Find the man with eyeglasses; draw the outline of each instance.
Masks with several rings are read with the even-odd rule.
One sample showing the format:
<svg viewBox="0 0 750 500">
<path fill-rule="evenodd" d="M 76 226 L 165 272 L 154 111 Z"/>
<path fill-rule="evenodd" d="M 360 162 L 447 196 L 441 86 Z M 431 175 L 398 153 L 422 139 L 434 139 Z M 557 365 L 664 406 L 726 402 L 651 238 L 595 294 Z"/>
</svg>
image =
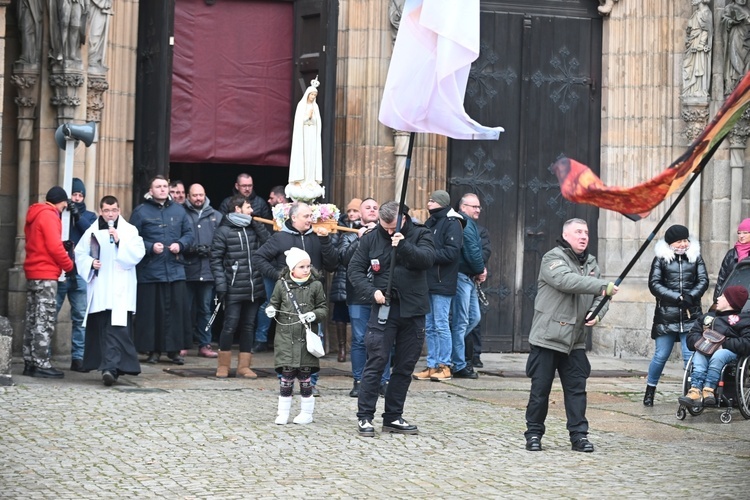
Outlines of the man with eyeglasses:
<svg viewBox="0 0 750 500">
<path fill-rule="evenodd" d="M 474 276 L 475 283 L 480 284 L 485 282 L 487 278 L 487 273 L 486 266 L 488 265 L 492 250 L 489 232 L 486 228 L 478 223 L 478 221 L 482 208 L 479 200 L 477 196 L 473 194 L 467 194 L 463 196 L 466 202 L 464 205 L 464 213 L 468 215 L 475 221 L 479 233 L 482 246 L 482 253 L 485 266 L 484 272 L 478 275 Z M 482 346 L 481 341 L 481 324 L 477 324 L 465 337 L 465 359 L 474 368 L 482 368 L 483 366 L 481 359 Z"/>
<path fill-rule="evenodd" d="M 456 294 L 453 299 L 452 306 L 451 328 L 452 340 L 452 373 L 454 378 L 476 379 L 478 375 L 466 361 L 465 350 L 465 336 L 478 325 L 481 318 L 477 293 L 473 277 L 480 275 L 486 276 L 486 270 L 482 250 L 482 243 L 478 228 L 471 214 L 478 213 L 481 208 L 477 196 L 468 192 L 461 199 L 459 203 L 459 212 L 466 220 L 463 235 L 463 245 L 460 254 Z"/>
<path fill-rule="evenodd" d="M 254 192 L 254 186 L 253 179 L 248 173 L 241 173 L 237 177 L 233 193 L 222 201 L 219 210 L 224 216 L 232 212 L 230 205 L 231 198 L 237 194 L 242 194 L 247 200 L 253 208 L 253 216 L 268 219 L 272 219 L 272 214 L 268 203 Z"/>
<path fill-rule="evenodd" d="M 98 370 L 102 371 L 102 381 L 105 386 L 112 386 L 121 374 L 137 375 L 141 372 L 136 349 L 133 340 L 133 315 L 136 311 L 137 291 L 136 267 L 145 255 L 144 243 L 136 228 L 119 215 L 119 201 L 113 196 L 104 196 L 100 202 L 100 215 L 96 222 L 84 233 L 75 251 L 76 265 L 79 273 L 87 282 L 87 309 L 84 323 L 86 330 L 83 371 Z"/>
<path fill-rule="evenodd" d="M 274 233 L 252 256 L 252 265 L 267 279 L 278 279 L 281 272 L 286 266 L 286 256 L 285 252 L 294 247 L 304 250 L 309 254 L 312 266 L 321 272 L 321 281 L 325 283 L 325 275 L 321 271 L 335 272 L 338 266 L 338 255 L 327 229 L 323 227 L 312 228 L 312 209 L 308 204 L 301 202 L 295 202 L 290 206 L 289 217 L 280 230 Z M 312 378 L 313 388 L 313 396 L 320 396 L 317 386 L 318 374 L 314 373 Z M 322 324 L 318 326 L 322 329 Z"/>
</svg>

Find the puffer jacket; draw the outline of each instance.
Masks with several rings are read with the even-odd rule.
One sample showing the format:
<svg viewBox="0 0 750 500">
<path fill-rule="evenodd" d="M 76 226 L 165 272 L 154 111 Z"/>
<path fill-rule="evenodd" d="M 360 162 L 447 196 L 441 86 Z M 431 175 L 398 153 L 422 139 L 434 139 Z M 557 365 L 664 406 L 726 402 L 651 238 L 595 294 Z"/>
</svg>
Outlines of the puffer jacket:
<svg viewBox="0 0 750 500">
<path fill-rule="evenodd" d="M 347 299 L 347 282 L 346 273 L 347 267 L 344 261 L 348 262 L 347 256 L 351 246 L 358 238 L 357 233 L 339 231 L 331 236 L 332 244 L 336 250 L 338 257 L 338 267 L 332 278 L 330 289 L 329 298 L 331 302 L 345 302 Z M 339 226 L 353 228 L 357 228 L 361 227 L 358 221 L 352 222 L 347 220 L 348 216 L 344 213 L 339 221 Z"/>
<path fill-rule="evenodd" d="M 463 228 L 466 224 L 466 220 L 458 213 L 448 206 L 439 209 L 431 210 L 431 214 L 424 225 L 432 232 L 435 249 L 435 260 L 433 266 L 427 271 L 427 280 L 430 294 L 449 296 L 455 295 L 457 288 L 457 283 L 461 251 L 464 243 Z"/>
<path fill-rule="evenodd" d="M 608 286 L 608 281 L 601 279 L 599 266 L 594 256 L 587 254 L 583 265 L 567 243 L 559 242 L 558 246 L 547 252 L 542 259 L 538 280 L 538 287 L 534 307 L 535 311 L 528 343 L 536 346 L 569 354 L 573 349 L 585 349 L 585 319 L 589 312 L 594 310 L 603 298 L 601 293 Z M 608 301 L 597 315 L 601 320 L 608 310 Z"/>
<path fill-rule="evenodd" d="M 334 272 L 338 266 L 338 257 L 335 249 L 332 244 L 330 235 L 321 237 L 314 233 L 312 227 L 303 234 L 292 226 L 291 220 L 287 220 L 280 231 L 275 232 L 268 240 L 253 256 L 253 264 L 264 277 L 274 280 L 278 280 L 282 270 L 286 267 L 285 260 L 286 256 L 284 252 L 292 247 L 296 247 L 306 251 L 310 256 L 312 266 L 319 270 Z"/>
<path fill-rule="evenodd" d="M 264 301 L 266 296 L 262 274 L 252 266 L 252 254 L 269 238 L 269 234 L 262 223 L 255 220 L 247 227 L 238 226 L 230 221 L 229 217 L 224 217 L 214 236 L 211 251 L 211 268 L 217 294 L 226 292 L 226 300 L 230 302 L 253 301 Z M 236 273 L 233 268 L 236 262 L 237 268 Z"/>
<path fill-rule="evenodd" d="M 272 213 L 267 201 L 259 196 L 253 191 L 247 199 L 253 209 L 253 216 L 269 219 L 272 219 Z M 229 203 L 232 197 L 240 193 L 234 188 L 233 194 L 225 198 L 220 205 L 219 210 L 222 215 L 227 215 L 229 212 Z"/>
<path fill-rule="evenodd" d="M 306 344 L 306 330 L 300 321 L 297 311 L 288 296 L 284 283 L 279 279 L 276 284 L 269 303 L 277 310 L 275 318 L 277 322 L 274 343 L 274 363 L 275 369 L 279 374 L 284 367 L 311 367 L 313 373 L 319 371 L 320 364 L 319 359 L 308 352 Z M 317 318 L 310 326 L 313 332 L 317 332 L 319 323 L 324 323 L 328 314 L 327 302 L 323 286 L 320 280 L 320 276 L 314 268 L 308 280 L 301 284 L 296 283 L 291 279 L 289 269 L 285 268 L 282 272 L 282 276 L 286 281 L 296 300 L 302 313 L 313 312 Z"/>
<path fill-rule="evenodd" d="M 207 282 L 214 281 L 210 265 L 210 255 L 205 254 L 205 250 L 210 250 L 216 230 L 222 220 L 222 214 L 210 207 L 210 201 L 207 196 L 201 210 L 195 208 L 188 198 L 183 205 L 194 232 L 194 241 L 184 252 L 186 259 L 186 281 L 203 281 Z"/>
<path fill-rule="evenodd" d="M 736 248 L 731 248 L 726 254 L 722 262 L 720 270 L 717 279 L 713 297 L 713 301 L 715 304 L 723 289 L 726 281 L 738 263 L 738 253 Z M 750 256 L 743 259 L 743 265 L 750 261 Z"/>
<path fill-rule="evenodd" d="M 726 339 L 722 345 L 722 348 L 730 350 L 739 357 L 750 355 L 750 313 L 738 313 L 735 311 L 714 311 L 699 317 L 694 323 L 687 338 L 687 344 L 689 349 L 695 352 L 695 343 L 702 338 L 703 324 L 710 324 L 710 328 L 726 336 Z M 705 318 L 709 318 L 707 322 Z"/>
<path fill-rule="evenodd" d="M 676 255 L 663 239 L 658 241 L 655 246 L 655 257 L 652 263 L 648 281 L 649 289 L 656 299 L 656 304 L 651 335 L 654 339 L 661 335 L 686 333 L 691 329 L 696 319 L 702 312 L 700 300 L 708 288 L 708 277 L 705 264 L 700 254 L 700 243 L 691 236 L 689 240 L 690 246 L 684 255 Z M 693 305 L 687 308 L 679 307 L 680 297 L 690 297 Z"/>
<path fill-rule="evenodd" d="M 185 267 L 184 250 L 192 244 L 194 238 L 192 228 L 183 207 L 169 199 L 162 204 L 157 203 L 147 193 L 145 201 L 134 209 L 131 216 L 130 223 L 135 226 L 143 239 L 146 253 L 144 257 L 137 266 L 137 277 L 138 283 L 159 283 L 185 280 Z M 168 247 L 175 242 L 179 243 L 181 251 L 177 254 L 170 252 Z M 164 247 L 163 252 L 159 254 L 153 253 L 153 247 L 156 242 L 162 243 Z"/>
</svg>

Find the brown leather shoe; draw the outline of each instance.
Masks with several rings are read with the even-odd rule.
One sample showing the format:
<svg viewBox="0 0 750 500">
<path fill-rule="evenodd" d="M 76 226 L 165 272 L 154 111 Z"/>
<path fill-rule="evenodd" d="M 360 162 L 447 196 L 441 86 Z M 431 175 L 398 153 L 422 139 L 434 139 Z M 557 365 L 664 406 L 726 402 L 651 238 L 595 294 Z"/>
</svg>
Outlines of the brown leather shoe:
<svg viewBox="0 0 750 500">
<path fill-rule="evenodd" d="M 431 375 L 430 380 L 435 381 L 444 381 L 451 380 L 452 376 L 450 368 L 446 365 L 439 365 L 438 369 Z"/>
<path fill-rule="evenodd" d="M 413 374 L 412 377 L 415 380 L 430 380 L 430 377 L 436 372 L 435 368 L 426 367 L 425 369 L 419 372 Z"/>
</svg>

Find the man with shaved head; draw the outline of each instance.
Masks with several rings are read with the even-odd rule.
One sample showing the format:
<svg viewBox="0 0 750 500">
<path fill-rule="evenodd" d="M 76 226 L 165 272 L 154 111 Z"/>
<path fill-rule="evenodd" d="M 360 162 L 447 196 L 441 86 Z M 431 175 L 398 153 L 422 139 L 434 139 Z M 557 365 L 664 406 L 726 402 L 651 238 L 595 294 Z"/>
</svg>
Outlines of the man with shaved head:
<svg viewBox="0 0 750 500">
<path fill-rule="evenodd" d="M 196 183 L 191 185 L 184 206 L 194 234 L 193 244 L 187 248 L 185 252 L 187 295 L 188 310 L 191 318 L 190 326 L 194 340 L 197 340 L 199 345 L 198 356 L 210 358 L 215 358 L 219 355 L 212 349 L 211 342 L 212 337 L 210 329 L 205 330 L 212 313 L 212 303 L 214 295 L 214 280 L 210 265 L 210 252 L 215 230 L 219 225 L 222 215 L 210 206 L 210 202 L 202 185 Z"/>
</svg>

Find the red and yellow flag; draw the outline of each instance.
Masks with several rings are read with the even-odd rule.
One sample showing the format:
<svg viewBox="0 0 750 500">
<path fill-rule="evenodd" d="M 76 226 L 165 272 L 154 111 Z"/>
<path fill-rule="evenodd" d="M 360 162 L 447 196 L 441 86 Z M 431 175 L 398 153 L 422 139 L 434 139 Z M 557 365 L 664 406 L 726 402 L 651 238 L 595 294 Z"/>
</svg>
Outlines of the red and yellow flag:
<svg viewBox="0 0 750 500">
<path fill-rule="evenodd" d="M 558 178 L 563 197 L 572 202 L 591 205 L 618 212 L 635 220 L 646 217 L 650 211 L 680 187 L 690 174 L 698 173 L 703 169 L 726 136 L 740 118 L 750 103 L 750 72 L 748 72 L 725 102 L 714 118 L 683 155 L 676 160 L 665 170 L 651 179 L 634 187 L 606 186 L 601 180 L 589 167 L 567 157 L 560 157 L 551 168 Z"/>
</svg>

